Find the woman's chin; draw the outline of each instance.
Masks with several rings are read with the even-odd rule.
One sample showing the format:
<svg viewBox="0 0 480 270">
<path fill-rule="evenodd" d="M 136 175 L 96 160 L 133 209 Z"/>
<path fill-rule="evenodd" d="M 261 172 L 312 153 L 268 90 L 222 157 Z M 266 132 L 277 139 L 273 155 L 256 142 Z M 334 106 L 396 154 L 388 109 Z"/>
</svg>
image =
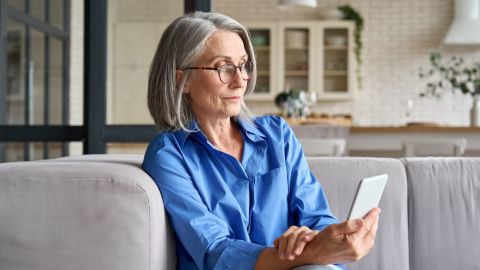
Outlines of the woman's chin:
<svg viewBox="0 0 480 270">
<path fill-rule="evenodd" d="M 238 106 L 232 107 L 234 106 L 227 108 L 227 110 L 225 112 L 228 117 L 232 117 L 237 116 L 239 115 L 241 110 L 240 106 L 236 107 Z"/>
</svg>

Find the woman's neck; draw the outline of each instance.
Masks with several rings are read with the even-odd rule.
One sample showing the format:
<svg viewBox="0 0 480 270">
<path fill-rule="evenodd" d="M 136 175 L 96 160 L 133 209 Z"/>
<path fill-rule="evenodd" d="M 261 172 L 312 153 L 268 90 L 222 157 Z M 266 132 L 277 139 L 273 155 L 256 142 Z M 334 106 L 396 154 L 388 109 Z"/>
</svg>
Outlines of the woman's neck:
<svg viewBox="0 0 480 270">
<path fill-rule="evenodd" d="M 197 118 L 197 122 L 199 126 L 203 132 L 210 142 L 220 150 L 229 154 L 240 160 L 243 149 L 243 139 L 238 128 L 231 117 L 223 119 L 203 119 Z"/>
</svg>

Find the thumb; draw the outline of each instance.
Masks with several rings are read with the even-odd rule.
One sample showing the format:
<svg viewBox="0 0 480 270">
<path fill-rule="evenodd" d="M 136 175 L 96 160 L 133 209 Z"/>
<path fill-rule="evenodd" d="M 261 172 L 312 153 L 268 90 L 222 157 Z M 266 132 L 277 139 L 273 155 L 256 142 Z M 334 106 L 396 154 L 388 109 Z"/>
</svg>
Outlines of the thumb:
<svg viewBox="0 0 480 270">
<path fill-rule="evenodd" d="M 339 235 L 349 234 L 357 232 L 364 224 L 363 220 L 359 219 L 355 219 L 353 220 L 348 220 L 342 223 L 341 223 L 334 225 L 333 230 L 334 234 Z"/>
</svg>

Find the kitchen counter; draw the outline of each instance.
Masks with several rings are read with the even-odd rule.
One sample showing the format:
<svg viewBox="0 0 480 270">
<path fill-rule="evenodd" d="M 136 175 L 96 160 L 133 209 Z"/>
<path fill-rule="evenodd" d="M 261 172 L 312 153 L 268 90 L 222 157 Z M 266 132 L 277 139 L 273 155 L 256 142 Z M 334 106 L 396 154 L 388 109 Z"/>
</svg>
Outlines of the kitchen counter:
<svg viewBox="0 0 480 270">
<path fill-rule="evenodd" d="M 326 118 L 318 117 L 303 119 L 286 119 L 294 131 L 297 137 L 312 138 L 343 138 L 347 140 L 347 155 L 356 156 L 393 157 L 402 157 L 402 142 L 406 140 L 450 139 L 458 139 L 463 138 L 467 140 L 467 145 L 465 153 L 466 156 L 480 156 L 480 127 L 472 127 L 446 126 L 433 123 L 414 123 L 404 126 L 352 126 L 351 118 L 333 117 Z"/>
<path fill-rule="evenodd" d="M 463 133 L 467 132 L 468 133 L 472 132 L 480 133 L 480 127 L 463 127 L 441 126 L 407 126 L 385 127 L 370 127 L 364 126 L 362 127 L 354 126 L 350 128 L 350 132 L 359 134 L 362 133 L 402 133 L 404 132 L 423 133 L 439 132 L 444 133 Z"/>
<path fill-rule="evenodd" d="M 347 145 L 350 155 L 357 156 L 382 156 L 401 157 L 402 153 L 402 141 L 407 140 L 449 139 L 455 139 L 464 138 L 468 141 L 465 153 L 466 156 L 480 156 L 480 127 L 464 127 L 442 126 L 416 126 L 380 127 L 350 127 L 349 134 L 347 141 Z"/>
</svg>

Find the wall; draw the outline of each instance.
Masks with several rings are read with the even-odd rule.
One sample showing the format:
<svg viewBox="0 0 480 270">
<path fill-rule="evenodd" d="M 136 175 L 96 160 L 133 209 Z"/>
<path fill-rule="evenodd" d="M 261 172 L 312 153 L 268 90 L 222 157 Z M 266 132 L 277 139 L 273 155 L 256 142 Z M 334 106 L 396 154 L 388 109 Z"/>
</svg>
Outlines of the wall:
<svg viewBox="0 0 480 270">
<path fill-rule="evenodd" d="M 84 6 L 83 1 L 71 1 L 70 12 L 71 17 L 70 30 L 70 89 L 70 114 L 69 125 L 83 125 L 83 110 L 84 98 L 83 94 L 84 82 L 83 84 L 84 76 L 83 60 L 84 54 Z M 82 142 L 69 142 L 69 155 L 79 155 L 83 153 Z"/>
<path fill-rule="evenodd" d="M 433 50 L 438 50 L 444 53 L 446 57 L 453 54 L 464 56 L 467 60 L 480 62 L 480 46 L 443 46 L 441 42 L 448 29 L 453 16 L 453 0 L 424 0 L 420 1 L 372 0 L 343 1 L 329 0 L 318 1 L 319 5 L 318 9 L 304 8 L 296 8 L 288 10 L 279 10 L 276 5 L 278 0 L 212 0 L 214 10 L 231 16 L 240 21 L 267 21 L 320 19 L 319 11 L 324 8 L 334 7 L 341 4 L 350 3 L 361 13 L 365 20 L 363 60 L 362 70 L 363 78 L 363 88 L 357 91 L 355 100 L 346 102 L 321 102 L 316 106 L 315 111 L 332 114 L 343 113 L 352 113 L 356 125 L 401 125 L 408 121 L 432 121 L 453 125 L 468 125 L 471 100 L 467 96 L 447 94 L 440 100 L 418 98 L 418 93 L 424 89 L 426 82 L 417 77 L 420 67 L 428 67 L 428 53 Z M 178 1 L 128 0 L 118 0 L 110 10 L 111 28 L 118 24 L 139 23 L 151 24 L 170 21 L 182 13 L 183 6 Z M 117 92 L 114 86 L 117 78 L 110 73 L 110 91 L 112 98 L 109 114 L 121 122 L 124 105 L 118 100 L 117 108 L 122 108 L 115 111 L 115 96 L 125 95 Z M 278 112 L 273 103 L 248 103 L 258 114 Z M 137 106 L 143 106 L 140 113 L 141 118 L 131 118 L 127 121 L 152 123 L 150 119 L 146 119 L 144 99 L 135 98 Z M 146 83 L 141 81 L 145 75 L 133 79 L 139 87 L 133 90 L 136 95 L 146 95 Z M 408 98 L 413 101 L 414 107 L 411 117 L 406 118 L 406 106 Z M 138 48 L 130 47 L 130 51 L 141 50 L 145 44 L 140 41 Z M 149 55 L 154 52 L 145 52 L 145 58 Z M 115 66 L 110 62 L 109 70 Z M 112 55 L 113 61 L 117 55 Z M 116 40 L 112 35 L 111 40 Z"/>
</svg>

